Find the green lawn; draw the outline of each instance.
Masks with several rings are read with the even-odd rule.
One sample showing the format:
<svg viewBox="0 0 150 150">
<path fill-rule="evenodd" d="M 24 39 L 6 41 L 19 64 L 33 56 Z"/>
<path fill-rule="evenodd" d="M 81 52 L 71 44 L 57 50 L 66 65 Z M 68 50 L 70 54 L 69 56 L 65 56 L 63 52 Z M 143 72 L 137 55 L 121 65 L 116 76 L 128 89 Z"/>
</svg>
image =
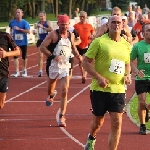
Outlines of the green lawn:
<svg viewBox="0 0 150 150">
<path fill-rule="evenodd" d="M 34 24 L 35 23 L 39 20 L 38 16 L 34 19 L 30 18 L 32 17 L 25 18 L 30 24 Z M 56 21 L 56 18 L 54 14 L 47 14 L 47 20 Z M 9 25 L 9 22 L 0 22 L 0 27 L 4 27 Z"/>
<path fill-rule="evenodd" d="M 133 118 L 134 119 L 135 119 L 138 124 L 139 122 L 139 120 L 137 111 L 138 105 L 138 100 L 136 95 L 131 101 L 130 104 L 130 111 L 131 115 Z M 147 98 L 146 102 L 150 102 L 150 94 L 147 94 L 146 98 Z M 150 120 L 147 124 L 146 122 L 146 126 L 149 131 L 150 129 Z"/>
</svg>

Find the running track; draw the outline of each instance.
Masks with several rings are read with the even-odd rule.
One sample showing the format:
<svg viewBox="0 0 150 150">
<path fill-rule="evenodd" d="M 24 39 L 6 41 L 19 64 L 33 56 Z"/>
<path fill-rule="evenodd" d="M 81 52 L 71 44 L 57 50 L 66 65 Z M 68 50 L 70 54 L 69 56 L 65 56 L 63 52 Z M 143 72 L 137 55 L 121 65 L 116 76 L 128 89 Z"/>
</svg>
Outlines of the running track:
<svg viewBox="0 0 150 150">
<path fill-rule="evenodd" d="M 87 135 L 89 131 L 91 119 L 92 119 L 90 108 L 89 89 L 89 85 L 91 81 L 91 77 L 89 75 L 86 84 L 81 84 L 80 75 L 79 69 L 75 63 L 73 74 L 73 79 L 71 80 L 68 97 L 68 103 L 66 117 L 67 128 L 61 128 L 57 127 L 57 119 L 59 111 L 60 100 L 59 87 L 59 81 L 57 84 L 57 88 L 58 93 L 55 99 L 55 104 L 51 107 L 45 107 L 45 100 L 47 96 L 46 89 L 46 75 L 40 78 L 37 77 L 38 69 L 37 64 L 37 60 L 38 52 L 35 47 L 29 47 L 28 54 L 28 73 L 29 77 L 25 78 L 21 77 L 17 78 L 10 77 L 9 91 L 7 94 L 7 99 L 4 108 L 0 110 L 0 150 L 83 150 L 84 145 L 87 139 Z M 149 150 L 149 144 L 150 134 L 146 135 L 146 136 L 138 134 L 139 127 L 131 122 L 128 116 L 125 113 L 123 116 L 123 121 L 122 134 L 118 150 Z M 97 140 L 95 150 L 107 150 L 108 133 L 110 128 L 109 117 L 106 113 L 105 122 L 101 130 L 97 135 Z M 127 102 L 131 98 L 134 92 L 134 80 L 133 84 L 128 87 L 127 96 Z M 14 66 L 12 60 L 10 62 L 10 74 L 14 73 Z"/>
</svg>

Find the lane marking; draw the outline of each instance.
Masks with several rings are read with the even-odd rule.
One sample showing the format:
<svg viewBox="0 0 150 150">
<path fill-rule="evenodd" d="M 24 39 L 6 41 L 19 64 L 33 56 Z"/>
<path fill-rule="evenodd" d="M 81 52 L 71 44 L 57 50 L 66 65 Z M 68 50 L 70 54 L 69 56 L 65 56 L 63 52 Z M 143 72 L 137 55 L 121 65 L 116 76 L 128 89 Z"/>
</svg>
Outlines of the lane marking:
<svg viewBox="0 0 150 150">
<path fill-rule="evenodd" d="M 47 82 L 45 81 L 41 83 L 23 92 L 5 101 L 5 103 L 9 102 L 18 97 L 23 95 L 23 94 L 27 93 L 40 86 L 41 85 L 45 84 Z"/>
<path fill-rule="evenodd" d="M 9 101 L 12 103 L 36 103 L 34 102 L 39 103 L 45 103 L 45 100 L 41 101 Z M 54 104 L 56 102 L 56 103 L 61 101 L 56 101 L 54 99 Z"/>
<path fill-rule="evenodd" d="M 64 134 L 65 134 L 72 140 L 84 148 L 86 146 L 74 137 L 68 132 L 67 131 L 65 128 L 61 127 L 60 128 Z M 88 85 L 79 92 L 75 94 L 72 98 L 69 99 L 67 103 L 69 103 L 75 98 L 85 91 L 87 89 L 90 87 L 90 84 Z M 58 122 L 59 119 L 60 107 L 56 114 L 56 121 Z"/>
<path fill-rule="evenodd" d="M 26 140 L 55 140 L 68 139 L 70 137 L 61 137 L 59 138 L 30 138 L 24 139 L 26 138 L 20 139 L 15 138 L 17 139 L 13 139 L 9 138 L 11 139 L 4 138 L 0 138 L 0 141 L 5 140 L 11 140 L 18 141 L 16 140 L 20 141 L 23 140 L 21 141 Z"/>
</svg>

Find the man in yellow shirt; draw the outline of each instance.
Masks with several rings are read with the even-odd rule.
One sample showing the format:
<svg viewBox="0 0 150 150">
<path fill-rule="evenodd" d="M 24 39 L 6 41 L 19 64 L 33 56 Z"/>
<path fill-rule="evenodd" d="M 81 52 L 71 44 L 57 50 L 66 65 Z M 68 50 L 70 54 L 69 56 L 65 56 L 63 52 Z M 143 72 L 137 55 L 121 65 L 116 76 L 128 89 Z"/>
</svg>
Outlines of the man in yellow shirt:
<svg viewBox="0 0 150 150">
<path fill-rule="evenodd" d="M 96 139 L 96 135 L 99 130 L 103 124 L 104 120 L 104 114 L 108 111 L 110 115 L 111 125 L 111 129 L 109 139 L 109 149 L 116 150 L 118 145 L 121 133 L 122 118 L 123 110 L 125 103 L 125 90 L 124 83 L 130 84 L 130 44 L 122 37 L 120 35 L 122 28 L 122 18 L 119 16 L 111 16 L 109 20 L 108 25 L 109 32 L 100 37 L 95 39 L 91 44 L 88 50 L 85 55 L 83 62 L 83 66 L 86 71 L 93 77 L 90 89 L 91 91 L 92 107 L 93 119 L 91 124 L 91 128 L 85 148 L 87 150 L 94 149 Z M 94 62 L 94 68 L 92 64 L 93 64 Z"/>
</svg>

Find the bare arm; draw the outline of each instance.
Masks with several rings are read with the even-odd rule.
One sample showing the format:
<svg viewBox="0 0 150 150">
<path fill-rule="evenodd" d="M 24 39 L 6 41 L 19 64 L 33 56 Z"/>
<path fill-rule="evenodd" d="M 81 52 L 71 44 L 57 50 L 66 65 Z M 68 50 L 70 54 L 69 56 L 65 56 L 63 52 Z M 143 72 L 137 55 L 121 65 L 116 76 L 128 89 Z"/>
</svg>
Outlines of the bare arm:
<svg viewBox="0 0 150 150">
<path fill-rule="evenodd" d="M 145 76 L 144 71 L 145 70 L 138 70 L 136 66 L 134 64 L 134 60 L 131 60 L 131 66 L 132 72 L 135 72 L 133 73 L 139 77 L 139 78 L 143 78 Z"/>
<path fill-rule="evenodd" d="M 97 38 L 103 35 L 103 33 L 104 35 L 107 29 L 107 24 L 103 24 L 102 26 L 98 28 L 96 34 L 94 38 Z"/>
<path fill-rule="evenodd" d="M 75 45 L 79 45 L 81 42 L 81 41 L 80 37 L 76 37 L 78 38 L 75 38 L 74 43 Z"/>
<path fill-rule="evenodd" d="M 40 46 L 40 51 L 47 56 L 47 57 L 51 55 L 51 53 L 47 48 L 50 43 L 52 43 L 52 38 L 54 34 L 53 32 L 50 32 L 43 41 Z"/>
<path fill-rule="evenodd" d="M 136 44 L 139 40 L 137 35 L 136 37 L 134 37 L 132 41 L 132 45 Z"/>
<path fill-rule="evenodd" d="M 73 33 L 71 33 L 71 37 L 72 47 L 72 51 L 76 58 L 79 59 L 80 56 L 78 51 L 75 45 L 75 41 L 74 43 L 75 39 L 75 37 Z"/>
<path fill-rule="evenodd" d="M 126 40 L 130 43 L 132 43 L 132 36 L 128 25 L 126 26 L 125 27 L 127 39 Z"/>
<path fill-rule="evenodd" d="M 51 25 L 51 22 L 48 20 L 47 22 L 48 28 L 44 27 L 43 29 L 47 31 L 48 32 L 54 31 L 53 30 L 53 29 Z"/>
<path fill-rule="evenodd" d="M 131 70 L 130 61 L 129 63 L 125 65 L 125 73 L 130 75 Z"/>
<path fill-rule="evenodd" d="M 20 48 L 18 47 L 16 47 L 15 50 L 11 51 L 8 51 L 8 52 L 2 48 L 0 48 L 0 58 L 3 58 L 12 56 L 16 56 L 20 55 Z"/>
</svg>

